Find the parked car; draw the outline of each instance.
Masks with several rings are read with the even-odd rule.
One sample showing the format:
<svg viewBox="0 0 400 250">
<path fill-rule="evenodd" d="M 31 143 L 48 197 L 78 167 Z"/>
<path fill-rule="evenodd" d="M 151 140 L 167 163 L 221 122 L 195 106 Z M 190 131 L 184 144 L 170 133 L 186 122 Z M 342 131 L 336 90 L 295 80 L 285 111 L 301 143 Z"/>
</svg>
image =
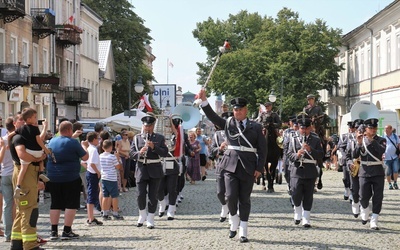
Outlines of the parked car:
<svg viewBox="0 0 400 250">
<path fill-rule="evenodd" d="M 86 140 L 86 137 L 87 133 L 92 132 L 94 132 L 95 126 L 98 121 L 99 120 L 82 120 L 77 122 L 81 123 L 83 126 L 83 132 L 81 136 L 80 137 L 81 140 Z M 112 136 L 111 129 L 106 126 L 107 125 L 103 123 L 104 125 L 104 130 L 109 131 Z"/>
</svg>

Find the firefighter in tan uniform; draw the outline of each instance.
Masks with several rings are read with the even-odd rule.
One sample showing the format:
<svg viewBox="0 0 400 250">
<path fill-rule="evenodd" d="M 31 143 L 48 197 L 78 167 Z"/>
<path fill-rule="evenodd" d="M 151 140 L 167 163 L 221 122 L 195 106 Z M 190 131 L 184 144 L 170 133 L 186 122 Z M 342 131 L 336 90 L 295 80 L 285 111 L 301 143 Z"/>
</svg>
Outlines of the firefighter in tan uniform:
<svg viewBox="0 0 400 250">
<path fill-rule="evenodd" d="M 11 235 L 11 250 L 28 249 L 41 249 L 37 241 L 37 230 L 36 225 L 38 217 L 38 205 L 37 201 L 38 195 L 38 176 L 39 166 L 38 162 L 42 161 L 45 157 L 45 154 L 40 158 L 36 158 L 26 152 L 23 140 L 20 135 L 15 135 L 12 139 L 10 146 L 10 152 L 14 162 L 13 183 L 14 187 L 16 184 L 18 175 L 21 167 L 20 158 L 24 159 L 26 161 L 32 162 L 28 167 L 21 187 L 23 195 L 15 199 L 16 207 L 16 216 L 14 220 Z M 14 123 L 16 127 L 20 126 L 24 124 L 22 118 L 19 116 L 15 116 Z"/>
</svg>

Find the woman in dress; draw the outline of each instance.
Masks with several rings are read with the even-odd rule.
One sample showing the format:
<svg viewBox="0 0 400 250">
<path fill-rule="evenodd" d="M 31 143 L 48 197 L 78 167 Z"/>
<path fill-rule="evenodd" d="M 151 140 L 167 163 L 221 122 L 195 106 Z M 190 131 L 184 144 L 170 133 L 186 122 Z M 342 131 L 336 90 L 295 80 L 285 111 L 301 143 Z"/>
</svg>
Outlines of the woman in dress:
<svg viewBox="0 0 400 250">
<path fill-rule="evenodd" d="M 191 184 L 195 184 L 195 181 L 197 181 L 201 180 L 200 167 L 200 153 L 201 148 L 200 144 L 198 140 L 196 140 L 196 136 L 195 132 L 189 132 L 189 143 L 190 141 L 191 148 L 194 153 L 194 155 L 189 157 L 188 162 L 187 174 L 188 174 L 190 181 Z"/>
<path fill-rule="evenodd" d="M 120 134 L 122 134 L 122 140 L 118 141 L 118 145 L 117 150 L 120 156 L 123 168 L 120 172 L 121 174 L 122 186 L 122 190 L 123 192 L 127 192 L 127 191 L 126 187 L 130 172 L 130 160 L 129 156 L 130 148 L 130 143 L 128 139 L 128 131 L 124 131 Z"/>
</svg>

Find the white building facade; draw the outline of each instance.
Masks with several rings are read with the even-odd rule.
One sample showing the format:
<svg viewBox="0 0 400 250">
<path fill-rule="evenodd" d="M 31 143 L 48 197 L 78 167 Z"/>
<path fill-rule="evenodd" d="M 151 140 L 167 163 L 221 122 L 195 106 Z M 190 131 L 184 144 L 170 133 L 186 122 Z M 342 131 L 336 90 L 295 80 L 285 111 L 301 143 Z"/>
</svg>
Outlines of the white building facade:
<svg viewBox="0 0 400 250">
<path fill-rule="evenodd" d="M 396 111 L 399 115 L 400 109 L 400 1 L 395 1 L 367 21 L 342 37 L 343 47 L 340 48 L 340 52 L 335 60 L 339 64 L 343 65 L 344 70 L 339 73 L 339 86 L 330 93 L 326 91 L 320 91 L 321 99 L 329 103 L 327 114 L 339 124 L 341 116 L 350 111 L 351 106 L 355 103 L 361 100 L 372 101 L 379 109 Z"/>
</svg>

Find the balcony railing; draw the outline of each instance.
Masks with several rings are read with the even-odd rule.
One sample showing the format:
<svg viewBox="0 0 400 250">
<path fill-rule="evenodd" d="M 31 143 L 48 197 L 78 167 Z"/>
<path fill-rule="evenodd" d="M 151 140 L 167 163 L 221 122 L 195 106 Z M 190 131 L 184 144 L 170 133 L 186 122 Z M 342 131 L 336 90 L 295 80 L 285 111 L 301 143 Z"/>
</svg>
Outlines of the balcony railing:
<svg viewBox="0 0 400 250">
<path fill-rule="evenodd" d="M 78 87 L 64 87 L 64 89 L 65 103 L 68 105 L 75 105 L 85 103 L 89 103 L 89 90 L 88 88 Z"/>
<path fill-rule="evenodd" d="M 60 84 L 60 78 L 54 75 L 42 74 L 35 74 L 31 76 L 31 84 L 32 92 L 41 93 L 56 93 L 60 91 L 59 82 Z"/>
<path fill-rule="evenodd" d="M 0 89 L 5 91 L 9 91 L 15 88 L 20 86 L 24 86 L 28 85 L 29 67 L 20 64 L 0 63 Z"/>
<path fill-rule="evenodd" d="M 37 36 L 41 39 L 42 39 L 52 34 L 56 34 L 55 23 L 55 14 L 53 10 L 52 9 L 44 8 L 33 8 L 31 9 L 32 23 L 32 29 L 33 35 Z"/>
<path fill-rule="evenodd" d="M 82 29 L 77 26 L 70 24 L 64 24 L 60 25 L 56 25 L 57 34 L 56 39 L 57 43 L 62 46 L 64 47 L 68 47 L 73 45 L 77 45 L 81 44 L 82 40 L 81 41 L 80 34 L 82 33 Z"/>
<path fill-rule="evenodd" d="M 5 23 L 10 23 L 17 19 L 17 18 L 24 17 L 26 13 L 25 12 L 25 0 L 0 0 L 0 18 L 4 20 Z"/>
</svg>

